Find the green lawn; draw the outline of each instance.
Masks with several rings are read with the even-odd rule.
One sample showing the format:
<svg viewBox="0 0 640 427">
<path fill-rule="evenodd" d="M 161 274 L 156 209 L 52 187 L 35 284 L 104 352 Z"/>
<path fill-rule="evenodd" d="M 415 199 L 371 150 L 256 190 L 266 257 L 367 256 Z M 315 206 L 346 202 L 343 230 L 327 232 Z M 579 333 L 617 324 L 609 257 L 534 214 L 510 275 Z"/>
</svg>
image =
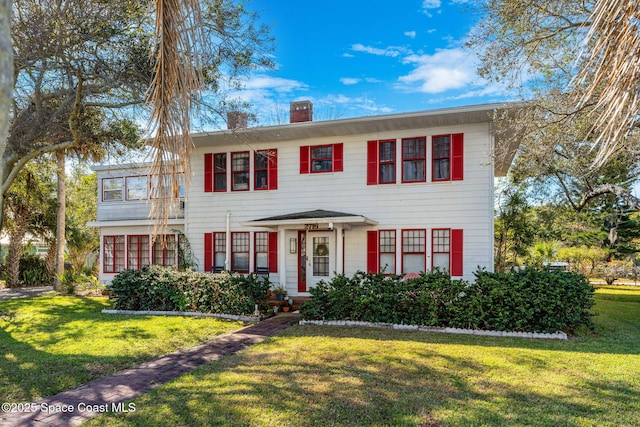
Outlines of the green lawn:
<svg viewBox="0 0 640 427">
<path fill-rule="evenodd" d="M 102 314 L 100 310 L 111 307 L 107 298 L 61 297 L 45 297 L 29 298 L 0 301 L 0 397 L 3 402 L 31 402 L 41 397 L 48 396 L 176 350 L 189 347 L 213 337 L 243 327 L 240 322 L 229 322 L 208 318 L 163 317 L 111 315 Z"/>
<path fill-rule="evenodd" d="M 511 338 L 493 338 L 357 328 L 295 327 L 244 352 L 205 366 L 136 400 L 135 413 L 103 415 L 89 422 L 89 426 L 321 426 L 325 425 L 396 426 L 640 426 L 640 291 L 613 287 L 599 289 L 595 308 L 597 332 L 567 341 L 531 340 Z"/>
</svg>

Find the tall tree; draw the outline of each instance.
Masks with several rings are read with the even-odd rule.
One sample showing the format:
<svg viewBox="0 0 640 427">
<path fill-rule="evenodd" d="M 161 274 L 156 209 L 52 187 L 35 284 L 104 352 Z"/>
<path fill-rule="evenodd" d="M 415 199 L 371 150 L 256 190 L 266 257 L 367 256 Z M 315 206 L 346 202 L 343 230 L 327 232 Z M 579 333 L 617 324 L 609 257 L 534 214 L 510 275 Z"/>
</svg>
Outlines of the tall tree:
<svg viewBox="0 0 640 427">
<path fill-rule="evenodd" d="M 576 209 L 584 208 L 585 204 L 606 194 L 614 194 L 630 206 L 640 209 L 640 201 L 629 193 L 630 182 L 624 179 L 612 180 L 611 167 L 596 154 L 605 141 L 600 137 L 601 127 L 594 125 L 605 108 L 599 101 L 609 82 L 599 74 L 603 52 L 596 47 L 606 34 L 592 24 L 593 12 L 603 7 L 600 3 L 594 8 L 595 1 L 569 0 L 555 0 L 543 3 L 527 0 L 481 0 L 480 4 L 484 18 L 472 34 L 470 45 L 479 52 L 482 63 L 480 73 L 489 80 L 497 81 L 517 89 L 523 94 L 525 106 L 515 118 L 504 118 L 519 131 L 513 136 L 521 141 L 518 159 L 525 165 L 527 158 L 535 160 L 529 168 L 528 175 L 534 177 L 540 173 L 537 166 L 548 172 L 545 176 L 554 178 L 557 188 Z M 637 163 L 639 150 L 618 151 L 616 156 L 606 157 L 615 163 L 614 170 L 623 164 L 631 168 Z M 640 147 L 640 136 L 636 129 L 619 135 L 616 146 Z M 590 51 L 601 52 L 595 62 L 590 62 L 584 54 Z M 572 188 L 564 185 L 568 176 L 573 176 L 575 183 L 582 182 Z M 611 38 L 605 44 L 610 47 L 617 42 Z M 637 18 L 634 25 L 636 38 L 638 36 Z M 629 177 L 633 175 L 630 169 L 622 175 Z M 636 50 L 630 53 L 631 57 L 639 55 Z M 631 15 L 638 14 L 636 6 Z M 618 3 L 630 3 L 624 0 Z"/>
<path fill-rule="evenodd" d="M 13 42 L 15 57 L 16 90 L 11 111 L 11 127 L 4 151 L 0 150 L 0 193 L 4 193 L 26 161 L 45 153 L 92 143 L 126 142 L 136 138 L 134 119 L 143 111 L 147 91 L 154 77 L 155 58 L 148 55 L 162 43 L 153 43 L 154 32 L 153 19 L 148 8 L 152 3 L 165 12 L 168 2 L 152 2 L 63 0 L 16 0 L 13 10 Z M 225 87 L 251 68 L 272 66 L 268 28 L 254 26 L 255 17 L 241 6 L 226 0 L 202 0 L 202 26 L 205 39 L 193 40 L 203 48 L 197 57 L 189 54 L 190 45 L 175 49 L 179 56 L 162 60 L 175 67 L 176 63 L 195 62 L 203 77 L 199 90 L 207 90 L 206 101 L 200 104 L 202 113 L 210 117 L 212 113 L 223 113 L 234 104 L 226 101 Z M 171 19 L 181 21 L 185 15 L 166 15 L 164 27 L 170 26 Z M 175 91 L 169 79 L 158 85 L 162 90 Z M 172 149 L 163 143 L 160 152 L 169 153 Z M 164 98 L 169 103 L 179 101 L 172 95 Z"/>
</svg>

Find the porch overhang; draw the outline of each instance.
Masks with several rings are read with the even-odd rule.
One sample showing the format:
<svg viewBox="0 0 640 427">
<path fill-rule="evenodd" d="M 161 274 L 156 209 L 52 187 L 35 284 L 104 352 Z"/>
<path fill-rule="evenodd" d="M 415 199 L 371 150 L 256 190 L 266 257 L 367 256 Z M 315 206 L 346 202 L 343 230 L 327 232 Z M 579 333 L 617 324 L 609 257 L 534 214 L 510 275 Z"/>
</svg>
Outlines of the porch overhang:
<svg viewBox="0 0 640 427">
<path fill-rule="evenodd" d="M 274 216 L 241 223 L 244 226 L 272 228 L 282 226 L 300 227 L 310 224 L 328 224 L 348 226 L 373 226 L 379 223 L 362 215 L 323 210 L 315 210 Z"/>
</svg>

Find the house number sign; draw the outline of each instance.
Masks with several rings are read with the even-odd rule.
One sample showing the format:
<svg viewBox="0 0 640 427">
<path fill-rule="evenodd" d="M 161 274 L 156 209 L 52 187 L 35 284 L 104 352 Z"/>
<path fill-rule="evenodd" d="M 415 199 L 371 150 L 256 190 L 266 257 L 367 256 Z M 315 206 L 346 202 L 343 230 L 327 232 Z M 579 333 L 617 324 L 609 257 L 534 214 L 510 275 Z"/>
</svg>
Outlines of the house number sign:
<svg viewBox="0 0 640 427">
<path fill-rule="evenodd" d="M 313 230 L 317 230 L 319 229 L 319 225 L 317 224 L 304 224 L 304 229 L 308 231 Z"/>
</svg>

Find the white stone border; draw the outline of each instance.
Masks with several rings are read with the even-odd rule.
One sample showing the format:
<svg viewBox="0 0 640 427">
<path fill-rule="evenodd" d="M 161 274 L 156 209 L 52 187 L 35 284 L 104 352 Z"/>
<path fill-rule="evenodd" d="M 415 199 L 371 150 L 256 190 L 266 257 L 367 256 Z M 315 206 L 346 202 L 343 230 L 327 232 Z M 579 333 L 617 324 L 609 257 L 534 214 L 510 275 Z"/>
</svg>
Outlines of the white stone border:
<svg viewBox="0 0 640 427">
<path fill-rule="evenodd" d="M 402 330 L 420 331 L 442 333 L 467 335 L 507 337 L 545 339 L 568 340 L 567 334 L 561 331 L 554 333 L 518 332 L 494 331 L 467 329 L 423 326 L 382 323 L 378 323 L 359 321 L 350 321 L 346 320 L 342 321 L 316 320 L 300 320 L 299 325 L 305 325 L 328 326 L 354 326 L 376 328 Z"/>
<path fill-rule="evenodd" d="M 148 315 L 171 316 L 207 317 L 212 317 L 230 320 L 234 320 L 254 323 L 259 322 L 262 318 L 255 316 L 220 314 L 212 313 L 188 312 L 164 311 L 146 311 L 124 310 L 115 310 L 103 309 L 101 313 L 110 314 L 139 315 Z"/>
</svg>

